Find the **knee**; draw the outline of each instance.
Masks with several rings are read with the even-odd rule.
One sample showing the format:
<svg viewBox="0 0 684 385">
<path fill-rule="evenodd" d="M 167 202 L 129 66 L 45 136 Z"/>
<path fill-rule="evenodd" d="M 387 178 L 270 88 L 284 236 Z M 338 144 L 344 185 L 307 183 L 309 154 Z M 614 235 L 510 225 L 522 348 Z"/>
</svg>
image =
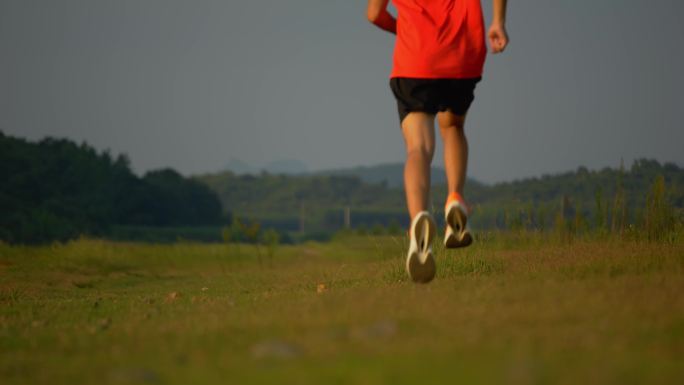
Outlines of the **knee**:
<svg viewBox="0 0 684 385">
<path fill-rule="evenodd" d="M 422 143 L 420 144 L 412 145 L 407 148 L 407 155 L 410 157 L 419 157 L 423 159 L 428 159 L 426 160 L 431 161 L 433 157 L 435 148 L 434 143 Z"/>
</svg>

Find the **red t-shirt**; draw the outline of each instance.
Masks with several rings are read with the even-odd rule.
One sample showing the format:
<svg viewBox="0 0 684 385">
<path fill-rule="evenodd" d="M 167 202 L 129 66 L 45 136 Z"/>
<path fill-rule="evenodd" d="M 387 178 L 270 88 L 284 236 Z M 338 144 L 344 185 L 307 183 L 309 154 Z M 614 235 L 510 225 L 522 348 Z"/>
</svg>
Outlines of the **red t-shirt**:
<svg viewBox="0 0 684 385">
<path fill-rule="evenodd" d="M 398 12 L 397 21 L 397 36 L 395 44 L 393 69 L 390 77 L 429 78 L 474 78 L 482 75 L 486 52 L 484 24 L 480 0 L 392 0 Z"/>
</svg>

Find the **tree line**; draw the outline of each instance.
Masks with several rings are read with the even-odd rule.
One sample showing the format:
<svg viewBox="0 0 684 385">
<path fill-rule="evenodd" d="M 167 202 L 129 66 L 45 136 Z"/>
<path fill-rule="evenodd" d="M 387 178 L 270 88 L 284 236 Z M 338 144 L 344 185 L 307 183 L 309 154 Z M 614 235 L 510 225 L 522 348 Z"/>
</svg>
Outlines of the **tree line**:
<svg viewBox="0 0 684 385">
<path fill-rule="evenodd" d="M 469 180 L 465 188 L 465 195 L 473 210 L 472 225 L 479 229 L 517 229 L 522 227 L 541 230 L 552 228 L 560 211 L 564 218 L 587 217 L 601 217 L 606 219 L 588 222 L 588 226 L 601 227 L 619 220 L 623 223 L 635 223 L 643 220 L 648 204 L 648 197 L 657 178 L 662 178 L 663 189 L 662 200 L 671 208 L 675 217 L 680 218 L 684 202 L 684 170 L 672 163 L 662 164 L 654 160 L 638 159 L 630 167 L 606 168 L 592 171 L 583 166 L 574 171 L 489 185 Z M 263 172 L 258 175 L 237 175 L 229 171 L 196 177 L 219 195 L 225 209 L 239 217 L 257 220 L 266 227 L 274 227 L 284 231 L 333 232 L 345 226 L 344 213 L 348 208 L 351 212 L 351 228 L 367 229 L 382 227 L 408 227 L 403 188 L 391 186 L 387 183 L 365 183 L 356 175 L 276 175 Z M 432 209 L 441 222 L 441 206 L 447 194 L 446 185 L 435 185 L 432 190 Z M 366 167 L 363 172 L 373 172 Z M 618 205 L 622 211 L 617 215 Z"/>
<path fill-rule="evenodd" d="M 221 204 L 216 194 L 205 185 L 195 180 L 184 177 L 172 169 L 163 169 L 151 171 L 139 178 L 131 170 L 128 158 L 124 155 L 113 156 L 107 151 L 99 152 L 85 143 L 80 144 L 64 139 L 48 138 L 35 142 L 9 136 L 0 131 L 0 240 L 11 243 L 38 243 L 71 239 L 80 235 L 105 236 L 116 226 L 150 226 L 154 227 L 218 225 L 230 215 L 222 212 Z"/>
<path fill-rule="evenodd" d="M 408 225 L 403 188 L 383 182 L 365 182 L 358 175 L 276 175 L 263 172 L 257 175 L 238 175 L 228 172 L 186 177 L 171 169 L 154 170 L 137 177 L 131 170 L 128 158 L 124 155 L 113 156 L 107 151 L 99 152 L 87 144 L 61 139 L 48 138 L 35 142 L 8 136 L 0 132 L 0 241 L 15 243 L 36 243 L 65 240 L 84 235 L 126 240 L 172 241 L 180 238 L 207 241 L 222 241 L 230 233 L 232 241 L 249 242 L 259 237 L 240 236 L 237 225 L 228 233 L 222 228 L 231 224 L 258 224 L 260 229 L 277 231 L 281 240 L 323 239 L 342 229 L 398 234 Z M 490 185 L 471 180 L 466 185 L 465 194 L 473 210 L 471 224 L 479 230 L 505 229 L 547 230 L 564 223 L 573 229 L 597 229 L 621 231 L 636 223 L 655 223 L 654 211 L 681 224 L 684 205 L 684 170 L 674 164 L 641 159 L 626 167 L 589 170 L 582 166 L 575 171 Z M 432 208 L 439 223 L 446 188 L 443 184 L 432 189 Z M 371 167 L 363 172 L 375 172 Z"/>
</svg>

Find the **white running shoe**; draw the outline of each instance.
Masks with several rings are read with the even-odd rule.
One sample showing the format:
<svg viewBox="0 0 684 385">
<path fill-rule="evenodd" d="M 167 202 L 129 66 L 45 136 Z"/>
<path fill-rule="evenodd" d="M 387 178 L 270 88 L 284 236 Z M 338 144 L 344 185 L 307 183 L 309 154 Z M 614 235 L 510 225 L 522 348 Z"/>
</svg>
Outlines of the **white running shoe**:
<svg viewBox="0 0 684 385">
<path fill-rule="evenodd" d="M 407 272 L 413 281 L 419 283 L 428 283 L 434 278 L 436 270 L 435 261 L 432 251 L 431 243 L 436 234 L 436 225 L 430 213 L 426 211 L 422 211 L 416 215 L 412 222 L 409 234 L 410 238 L 410 242 L 406 265 Z"/>
<path fill-rule="evenodd" d="M 444 244 L 446 248 L 456 248 L 469 246 L 472 242 L 472 235 L 467 222 L 468 216 L 468 210 L 462 197 L 457 193 L 453 193 L 449 195 L 445 208 L 445 216 L 446 230 L 444 240 Z"/>
</svg>

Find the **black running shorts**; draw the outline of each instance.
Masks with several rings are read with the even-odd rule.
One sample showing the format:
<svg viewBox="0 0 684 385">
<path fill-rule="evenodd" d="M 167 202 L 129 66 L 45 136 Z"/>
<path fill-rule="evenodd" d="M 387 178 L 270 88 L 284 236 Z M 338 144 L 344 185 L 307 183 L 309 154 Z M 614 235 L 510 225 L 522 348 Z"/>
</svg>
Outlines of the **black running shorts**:
<svg viewBox="0 0 684 385">
<path fill-rule="evenodd" d="M 482 78 L 455 79 L 432 79 L 410 78 L 390 78 L 390 87 L 397 101 L 400 123 L 411 112 L 418 111 L 433 114 L 448 110 L 457 115 L 464 115 L 469 108 L 474 98 L 474 90 L 476 85 Z"/>
</svg>

